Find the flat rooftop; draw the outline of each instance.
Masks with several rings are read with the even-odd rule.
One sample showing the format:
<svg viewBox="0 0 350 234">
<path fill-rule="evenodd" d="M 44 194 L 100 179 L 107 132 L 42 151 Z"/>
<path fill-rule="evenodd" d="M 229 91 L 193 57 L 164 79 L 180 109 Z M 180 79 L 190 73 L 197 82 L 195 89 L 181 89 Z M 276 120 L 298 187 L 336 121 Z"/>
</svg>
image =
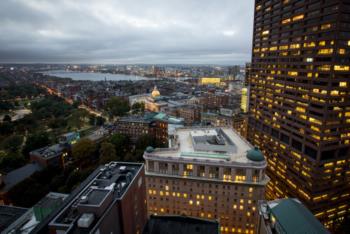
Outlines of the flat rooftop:
<svg viewBox="0 0 350 234">
<path fill-rule="evenodd" d="M 208 128 L 177 128 L 175 132 L 175 137 L 171 142 L 170 148 L 164 149 L 155 149 L 154 152 L 148 153 L 163 157 L 179 157 L 190 159 L 200 159 L 216 161 L 220 160 L 244 163 L 252 162 L 247 157 L 247 151 L 253 149 L 253 146 L 231 128 L 227 127 L 212 127 Z"/>
<path fill-rule="evenodd" d="M 46 159 L 55 157 L 60 155 L 66 148 L 66 147 L 60 144 L 53 144 L 55 145 L 48 146 L 31 151 L 30 154 L 31 154 L 42 157 L 42 158 L 46 158 Z"/>
<path fill-rule="evenodd" d="M 4 231 L 6 228 L 14 222 L 20 217 L 28 210 L 24 208 L 23 208 L 8 206 L 0 206 L 0 232 Z"/>
<path fill-rule="evenodd" d="M 219 225 L 217 221 L 214 221 L 196 218 L 184 216 L 151 216 L 144 230 L 143 234 L 160 234 L 164 233 L 171 234 L 219 234 Z"/>
<path fill-rule="evenodd" d="M 5 185 L 0 190 L 0 192 L 5 192 L 9 191 L 12 187 L 29 177 L 36 172 L 42 170 L 42 167 L 36 163 L 29 163 L 19 168 L 12 171 L 5 175 L 3 179 Z"/>
<path fill-rule="evenodd" d="M 58 214 L 54 217 L 49 225 L 52 226 L 63 226 L 67 227 L 67 230 L 74 230 L 73 233 L 79 233 L 83 230 L 76 225 L 78 219 L 81 219 L 86 212 L 86 210 L 98 214 L 102 212 L 100 216 L 98 215 L 93 218 L 94 220 L 89 229 L 93 228 L 103 214 L 115 199 L 121 199 L 128 189 L 130 184 L 140 171 L 143 165 L 139 163 L 124 163 L 110 162 L 110 163 L 100 167 L 94 171 L 90 177 L 82 183 L 85 185 L 80 187 L 68 199 L 69 203 L 64 205 Z"/>
</svg>

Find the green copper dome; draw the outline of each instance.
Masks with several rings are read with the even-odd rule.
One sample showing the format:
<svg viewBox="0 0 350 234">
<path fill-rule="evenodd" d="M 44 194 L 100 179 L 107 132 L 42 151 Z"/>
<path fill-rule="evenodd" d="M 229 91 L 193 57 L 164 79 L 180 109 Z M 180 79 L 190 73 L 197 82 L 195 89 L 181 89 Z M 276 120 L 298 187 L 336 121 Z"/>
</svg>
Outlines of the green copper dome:
<svg viewBox="0 0 350 234">
<path fill-rule="evenodd" d="M 262 161 L 266 160 L 265 159 L 261 151 L 256 147 L 255 148 L 248 151 L 247 152 L 247 158 L 250 160 L 258 162 Z"/>
<path fill-rule="evenodd" d="M 155 149 L 151 146 L 148 146 L 146 149 L 147 154 L 148 153 L 152 153 L 154 150 Z"/>
</svg>

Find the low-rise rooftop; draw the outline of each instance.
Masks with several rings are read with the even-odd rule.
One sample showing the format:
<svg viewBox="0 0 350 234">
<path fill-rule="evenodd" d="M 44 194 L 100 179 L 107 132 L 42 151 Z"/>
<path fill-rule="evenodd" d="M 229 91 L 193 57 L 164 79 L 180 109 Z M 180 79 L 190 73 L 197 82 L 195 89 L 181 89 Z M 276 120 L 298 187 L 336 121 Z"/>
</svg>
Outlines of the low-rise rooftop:
<svg viewBox="0 0 350 234">
<path fill-rule="evenodd" d="M 28 210 L 24 208 L 23 208 L 8 206 L 0 206 L 0 232 L 4 231 L 6 228 L 14 222 L 20 217 Z"/>
<path fill-rule="evenodd" d="M 0 192 L 4 192 L 9 191 L 12 187 L 29 177 L 34 173 L 38 171 L 42 170 L 42 167 L 36 163 L 29 163 L 19 168 L 14 170 L 3 176 L 4 188 L 3 186 L 0 190 Z"/>
<path fill-rule="evenodd" d="M 54 145 L 48 146 L 31 151 L 30 154 L 31 154 L 42 157 L 42 158 L 46 158 L 46 159 L 55 157 L 61 154 L 66 148 L 66 147 L 60 144 L 56 144 Z"/>
<path fill-rule="evenodd" d="M 50 226 L 57 226 L 61 227 L 61 230 L 72 231 L 72 233 L 80 233 L 87 230 L 91 230 L 101 217 L 114 200 L 121 199 L 128 189 L 130 184 L 141 169 L 143 165 L 136 163 L 122 163 L 112 162 L 101 167 L 95 171 L 92 177 L 90 177 L 84 187 L 79 188 L 79 191 L 75 192 L 74 196 L 69 198 L 69 204 L 66 204 L 61 210 L 53 219 L 50 224 Z M 89 227 L 78 226 L 81 225 L 87 225 L 87 222 Z M 89 214 L 95 214 L 92 216 Z"/>
</svg>

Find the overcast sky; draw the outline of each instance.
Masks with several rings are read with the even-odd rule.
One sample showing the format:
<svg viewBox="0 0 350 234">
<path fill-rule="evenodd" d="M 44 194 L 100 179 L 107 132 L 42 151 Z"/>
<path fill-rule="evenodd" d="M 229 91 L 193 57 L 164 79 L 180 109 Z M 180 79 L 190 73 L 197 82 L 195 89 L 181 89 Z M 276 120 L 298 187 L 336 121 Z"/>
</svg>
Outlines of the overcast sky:
<svg viewBox="0 0 350 234">
<path fill-rule="evenodd" d="M 203 64 L 242 64 L 250 60 L 253 25 L 253 0 L 105 0 L 0 0 L 0 62 L 67 63 L 156 63 Z"/>
</svg>

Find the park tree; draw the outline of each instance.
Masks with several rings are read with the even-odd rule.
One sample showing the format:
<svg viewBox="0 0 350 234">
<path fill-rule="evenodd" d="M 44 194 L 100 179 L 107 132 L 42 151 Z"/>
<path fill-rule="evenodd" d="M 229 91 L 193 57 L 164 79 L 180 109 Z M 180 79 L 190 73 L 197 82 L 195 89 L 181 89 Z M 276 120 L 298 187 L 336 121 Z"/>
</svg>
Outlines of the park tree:
<svg viewBox="0 0 350 234">
<path fill-rule="evenodd" d="M 143 154 L 145 150 L 148 146 L 157 147 L 155 138 L 145 134 L 145 135 L 140 136 L 137 140 L 135 144 L 134 157 L 134 161 L 143 161 Z"/>
<path fill-rule="evenodd" d="M 4 135 L 3 136 L 9 135 L 13 133 L 15 128 L 14 124 L 11 122 L 2 122 L 4 123 L 0 123 L 0 135 Z"/>
<path fill-rule="evenodd" d="M 1 148 L 2 148 L 7 151 L 12 152 L 19 152 L 22 146 L 23 140 L 23 136 L 17 135 L 13 135 L 4 139 L 1 144 Z"/>
<path fill-rule="evenodd" d="M 89 120 L 89 124 L 95 126 L 101 126 L 105 123 L 105 119 L 103 117 L 99 116 L 90 115 Z"/>
<path fill-rule="evenodd" d="M 77 130 L 81 128 L 83 125 L 85 121 L 85 119 L 89 117 L 89 113 L 85 110 L 78 109 L 74 111 L 73 112 L 70 117 L 69 115 L 68 122 L 68 124 L 69 128 L 73 130 Z"/>
<path fill-rule="evenodd" d="M 129 137 L 126 137 L 128 136 L 122 134 L 116 133 L 117 134 L 113 134 L 109 139 L 109 142 L 113 144 L 115 148 L 115 150 L 117 157 L 119 160 L 123 160 L 125 154 L 130 151 L 130 147 L 131 143 Z"/>
<path fill-rule="evenodd" d="M 142 102 L 137 102 L 133 104 L 131 108 L 133 114 L 143 114 L 145 109 L 145 104 Z"/>
<path fill-rule="evenodd" d="M 85 138 L 86 139 L 82 139 L 75 144 L 72 149 L 72 156 L 75 163 L 81 168 L 82 168 L 91 164 L 91 163 L 96 157 L 96 146 L 95 142 Z"/>
<path fill-rule="evenodd" d="M 37 133 L 36 133 L 29 135 L 26 141 L 25 145 L 23 149 L 23 154 L 26 156 L 28 156 L 30 152 L 36 149 L 41 148 L 50 144 L 51 142 L 49 138 L 49 135 L 45 132 L 39 132 Z"/>
<path fill-rule="evenodd" d="M 3 117 L 3 121 L 6 122 L 11 122 L 12 119 L 11 119 L 10 115 L 6 115 Z"/>
<path fill-rule="evenodd" d="M 130 109 L 129 105 L 127 101 L 119 97 L 113 97 L 109 99 L 106 105 L 106 109 L 110 117 L 124 116 Z"/>
<path fill-rule="evenodd" d="M 103 142 L 101 145 L 99 152 L 99 160 L 100 164 L 105 164 L 111 161 L 115 161 L 114 160 L 118 161 L 121 159 L 118 159 L 116 155 L 116 151 L 114 145 L 108 142 Z"/>
</svg>

